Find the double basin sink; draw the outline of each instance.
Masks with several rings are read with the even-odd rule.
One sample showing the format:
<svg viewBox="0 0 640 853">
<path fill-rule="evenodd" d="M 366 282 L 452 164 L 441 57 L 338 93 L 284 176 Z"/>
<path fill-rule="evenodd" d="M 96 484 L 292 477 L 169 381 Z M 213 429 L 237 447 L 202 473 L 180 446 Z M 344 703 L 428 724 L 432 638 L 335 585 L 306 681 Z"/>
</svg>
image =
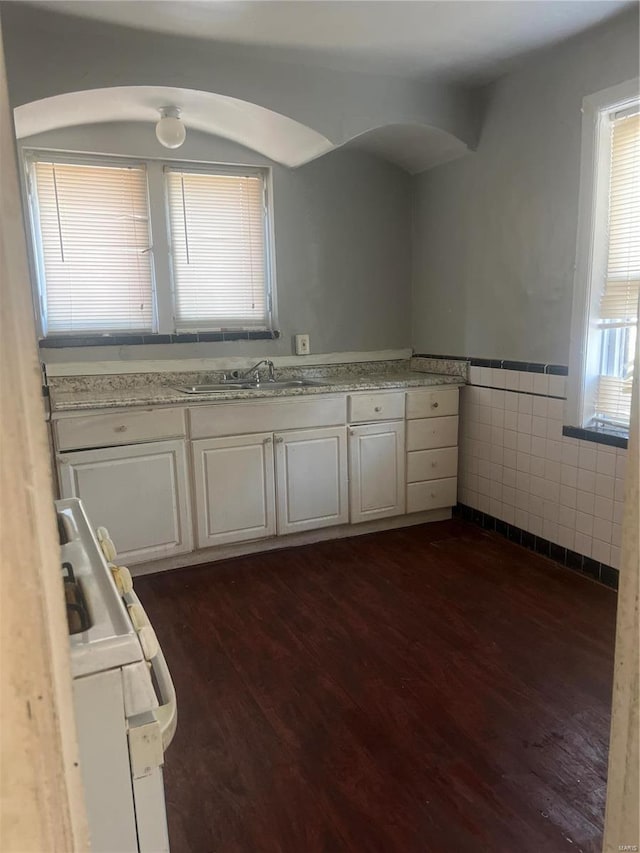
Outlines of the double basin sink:
<svg viewBox="0 0 640 853">
<path fill-rule="evenodd" d="M 213 394 L 226 392 L 236 390 L 282 390 L 306 387 L 319 387 L 327 384 L 314 380 L 296 379 L 281 381 L 266 381 L 257 383 L 249 380 L 228 381 L 218 383 L 187 386 L 182 386 L 175 389 L 186 394 Z"/>
</svg>

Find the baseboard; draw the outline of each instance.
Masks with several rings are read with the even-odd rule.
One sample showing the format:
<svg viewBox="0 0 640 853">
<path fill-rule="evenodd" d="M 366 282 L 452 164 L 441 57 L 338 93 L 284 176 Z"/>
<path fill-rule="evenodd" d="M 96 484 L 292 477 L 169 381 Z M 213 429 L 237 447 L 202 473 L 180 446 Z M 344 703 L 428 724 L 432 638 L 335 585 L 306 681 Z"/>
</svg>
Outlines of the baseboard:
<svg viewBox="0 0 640 853">
<path fill-rule="evenodd" d="M 514 542 L 553 560 L 565 567 L 585 575 L 617 591 L 619 580 L 619 571 L 615 568 L 565 548 L 544 538 L 531 533 L 472 507 L 459 503 L 453 510 L 453 514 L 482 527 L 486 530 L 494 531 Z"/>
<path fill-rule="evenodd" d="M 355 524 L 348 524 L 277 537 L 209 548 L 131 566 L 131 572 L 134 577 L 199 565 L 252 554 L 304 546 L 318 542 L 351 537 L 438 521 L 449 520 L 452 516 L 451 508 L 440 509 Z"/>
</svg>

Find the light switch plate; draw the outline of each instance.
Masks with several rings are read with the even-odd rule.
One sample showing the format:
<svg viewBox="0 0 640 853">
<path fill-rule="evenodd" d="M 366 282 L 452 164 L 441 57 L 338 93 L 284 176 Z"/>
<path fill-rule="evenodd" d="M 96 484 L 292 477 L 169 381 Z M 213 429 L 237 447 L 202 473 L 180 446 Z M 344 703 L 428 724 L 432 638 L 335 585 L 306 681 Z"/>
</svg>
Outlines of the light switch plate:
<svg viewBox="0 0 640 853">
<path fill-rule="evenodd" d="M 308 334 L 296 334 L 295 337 L 295 351 L 297 355 L 306 355 L 310 354 L 310 339 Z"/>
</svg>

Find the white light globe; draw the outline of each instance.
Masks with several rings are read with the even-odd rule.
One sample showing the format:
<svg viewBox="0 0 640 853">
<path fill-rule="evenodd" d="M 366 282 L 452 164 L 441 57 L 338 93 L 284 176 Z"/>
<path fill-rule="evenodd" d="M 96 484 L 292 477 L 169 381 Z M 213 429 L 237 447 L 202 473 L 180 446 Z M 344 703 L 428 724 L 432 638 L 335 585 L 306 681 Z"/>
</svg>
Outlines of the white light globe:
<svg viewBox="0 0 640 853">
<path fill-rule="evenodd" d="M 180 147 L 184 143 L 186 136 L 186 129 L 180 118 L 174 115 L 163 115 L 156 125 L 156 136 L 159 142 L 166 148 L 173 149 Z"/>
</svg>

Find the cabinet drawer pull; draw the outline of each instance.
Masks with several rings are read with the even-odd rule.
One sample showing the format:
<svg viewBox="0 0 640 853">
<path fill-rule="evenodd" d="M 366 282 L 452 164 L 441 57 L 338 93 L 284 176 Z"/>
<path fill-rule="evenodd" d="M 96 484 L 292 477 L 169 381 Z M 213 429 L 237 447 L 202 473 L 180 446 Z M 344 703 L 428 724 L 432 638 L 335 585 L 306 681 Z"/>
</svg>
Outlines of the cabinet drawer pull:
<svg viewBox="0 0 640 853">
<path fill-rule="evenodd" d="M 374 409 L 375 412 L 380 412 L 382 411 L 382 407 L 380 406 L 375 406 Z"/>
<path fill-rule="evenodd" d="M 435 402 L 432 403 L 432 408 L 438 408 L 439 404 L 436 400 Z"/>
<path fill-rule="evenodd" d="M 120 425 L 116 427 L 115 426 L 114 431 L 118 433 L 122 433 L 126 431 L 128 426 L 124 425 Z"/>
</svg>

